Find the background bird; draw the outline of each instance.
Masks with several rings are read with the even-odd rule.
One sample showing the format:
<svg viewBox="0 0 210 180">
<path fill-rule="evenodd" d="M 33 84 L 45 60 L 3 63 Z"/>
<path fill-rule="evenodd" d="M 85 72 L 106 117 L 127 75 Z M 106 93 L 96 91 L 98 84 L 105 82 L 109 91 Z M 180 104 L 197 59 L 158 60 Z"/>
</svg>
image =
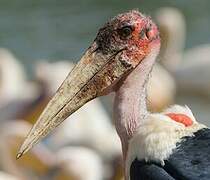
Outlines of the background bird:
<svg viewBox="0 0 210 180">
<path fill-rule="evenodd" d="M 185 50 L 186 28 L 186 21 L 184 16 L 180 10 L 176 8 L 165 7 L 157 10 L 155 17 L 160 29 L 160 33 L 162 41 L 162 45 L 159 57 L 161 64 L 167 69 L 174 79 L 176 86 L 176 90 L 175 103 L 189 104 L 193 111 L 193 112 L 197 114 L 199 121 L 209 125 L 209 110 L 210 106 L 209 101 L 209 73 L 210 51 L 209 44 L 201 44 Z"/>
<path fill-rule="evenodd" d="M 9 50 L 0 48 L 0 53 L 0 113 L 1 115 L 0 120 L 2 121 L 14 119 L 21 119 L 23 118 L 26 111 L 30 111 L 34 106 L 34 104 L 40 100 L 42 96 L 39 84 L 33 81 L 30 81 L 27 76 L 24 68 L 22 64 L 14 56 Z"/>
<path fill-rule="evenodd" d="M 161 36 L 162 40 L 162 45 L 159 58 L 164 67 L 171 72 L 174 78 L 178 88 L 178 92 L 193 93 L 199 95 L 209 96 L 209 75 L 210 75 L 208 70 L 210 66 L 210 44 L 201 44 L 187 50 L 185 50 L 186 34 L 186 21 L 184 16 L 181 11 L 176 8 L 167 7 L 161 8 L 157 10 L 155 17 L 160 29 Z"/>
</svg>

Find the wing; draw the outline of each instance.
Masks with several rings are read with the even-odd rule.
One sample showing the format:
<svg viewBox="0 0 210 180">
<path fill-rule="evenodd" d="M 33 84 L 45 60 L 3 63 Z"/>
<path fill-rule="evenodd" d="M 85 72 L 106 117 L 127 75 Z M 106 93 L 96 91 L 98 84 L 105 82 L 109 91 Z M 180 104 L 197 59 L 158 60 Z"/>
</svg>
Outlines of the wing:
<svg viewBox="0 0 210 180">
<path fill-rule="evenodd" d="M 175 180 L 171 175 L 166 172 L 163 168 L 158 165 L 151 163 L 150 164 L 140 161 L 139 161 L 136 159 L 132 164 L 130 168 L 130 180 Z"/>
<path fill-rule="evenodd" d="M 146 163 L 142 161 L 135 160 L 132 164 L 130 170 L 130 174 L 131 180 L 138 180 L 142 179 L 149 180 L 169 180 L 173 179 L 180 180 L 210 180 L 210 129 L 204 129 L 197 131 L 193 137 L 186 137 L 181 143 L 177 144 L 177 148 L 169 158 L 169 159 L 165 161 L 165 167 L 158 164 L 152 163 Z"/>
<path fill-rule="evenodd" d="M 203 129 L 196 132 L 193 137 L 188 137 L 181 143 L 177 145 L 178 147 L 170 157 L 165 163 L 164 169 L 174 177 L 177 178 L 193 180 L 210 180 L 210 129 Z"/>
</svg>

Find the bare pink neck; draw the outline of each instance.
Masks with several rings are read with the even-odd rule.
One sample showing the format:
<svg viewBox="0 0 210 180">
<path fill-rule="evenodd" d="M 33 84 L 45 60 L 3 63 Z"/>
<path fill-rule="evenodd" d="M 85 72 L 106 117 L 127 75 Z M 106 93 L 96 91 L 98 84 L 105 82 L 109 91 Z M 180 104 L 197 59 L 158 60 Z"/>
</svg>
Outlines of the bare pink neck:
<svg viewBox="0 0 210 180">
<path fill-rule="evenodd" d="M 156 56 L 152 54 L 147 58 L 144 59 L 126 78 L 122 83 L 120 87 L 116 92 L 116 94 L 114 104 L 114 116 L 116 129 L 121 140 L 124 159 L 126 156 L 126 154 L 128 146 L 128 140 L 132 137 L 136 130 L 141 124 L 144 120 L 148 113 L 146 103 L 146 87 L 150 72 L 151 72 Z"/>
</svg>

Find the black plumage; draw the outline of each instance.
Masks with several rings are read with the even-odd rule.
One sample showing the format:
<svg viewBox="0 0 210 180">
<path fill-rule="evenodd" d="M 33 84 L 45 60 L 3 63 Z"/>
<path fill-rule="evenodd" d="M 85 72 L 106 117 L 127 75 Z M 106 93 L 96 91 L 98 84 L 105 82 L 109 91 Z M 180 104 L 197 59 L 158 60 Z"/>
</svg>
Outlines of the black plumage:
<svg viewBox="0 0 210 180">
<path fill-rule="evenodd" d="M 177 144 L 177 147 L 170 156 L 168 160 L 165 160 L 165 164 L 163 167 L 159 164 L 151 162 L 147 163 L 144 161 L 138 161 L 136 158 L 133 162 L 130 168 L 130 179 L 133 180 L 191 180 L 210 180 L 210 129 L 205 128 L 196 132 L 193 137 L 184 137 L 183 141 Z"/>
</svg>

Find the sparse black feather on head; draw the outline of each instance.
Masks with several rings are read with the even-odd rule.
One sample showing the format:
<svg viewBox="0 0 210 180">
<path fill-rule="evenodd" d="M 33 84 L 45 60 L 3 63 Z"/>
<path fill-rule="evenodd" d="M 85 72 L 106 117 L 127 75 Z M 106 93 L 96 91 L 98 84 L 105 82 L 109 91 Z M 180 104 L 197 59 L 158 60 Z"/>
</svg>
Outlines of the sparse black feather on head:
<svg viewBox="0 0 210 180">
<path fill-rule="evenodd" d="M 127 44 L 126 40 L 130 37 L 132 32 L 134 29 L 133 25 L 132 23 L 136 21 L 137 18 L 144 18 L 144 14 L 143 16 L 139 11 L 135 10 L 132 10 L 126 13 L 120 14 L 110 20 L 101 28 L 100 28 L 95 41 L 96 41 L 97 44 L 99 49 L 100 49 L 103 54 L 108 54 L 106 53 L 121 51 L 119 50 L 124 49 Z"/>
</svg>

